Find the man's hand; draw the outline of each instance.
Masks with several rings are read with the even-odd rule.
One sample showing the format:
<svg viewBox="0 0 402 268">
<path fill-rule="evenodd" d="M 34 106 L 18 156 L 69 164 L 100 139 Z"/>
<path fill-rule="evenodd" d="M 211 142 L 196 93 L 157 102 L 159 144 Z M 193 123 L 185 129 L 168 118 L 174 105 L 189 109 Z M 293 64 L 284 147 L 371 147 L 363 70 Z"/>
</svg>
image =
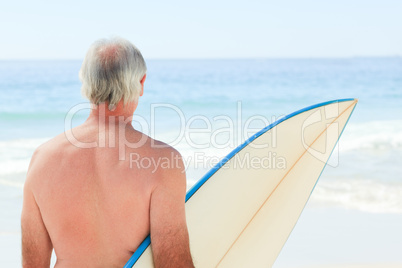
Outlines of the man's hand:
<svg viewBox="0 0 402 268">
<path fill-rule="evenodd" d="M 175 151 L 173 151 L 178 161 L 174 161 L 170 163 L 172 166 L 158 170 L 157 179 L 158 180 L 156 188 L 152 191 L 150 211 L 150 220 L 151 224 L 150 229 L 153 255 L 155 267 L 184 267 L 182 268 L 194 267 L 189 247 L 189 237 L 186 223 L 185 210 L 186 176 L 185 178 L 184 166 L 179 153 Z"/>
<path fill-rule="evenodd" d="M 34 160 L 35 156 L 33 156 L 31 162 L 30 168 L 29 168 L 26 181 L 24 187 L 23 206 L 21 218 L 22 252 L 22 266 L 25 268 L 35 268 L 50 267 L 51 254 L 53 247 L 49 235 L 43 222 L 41 214 L 32 191 L 32 187 L 35 182 L 35 173 Z"/>
</svg>

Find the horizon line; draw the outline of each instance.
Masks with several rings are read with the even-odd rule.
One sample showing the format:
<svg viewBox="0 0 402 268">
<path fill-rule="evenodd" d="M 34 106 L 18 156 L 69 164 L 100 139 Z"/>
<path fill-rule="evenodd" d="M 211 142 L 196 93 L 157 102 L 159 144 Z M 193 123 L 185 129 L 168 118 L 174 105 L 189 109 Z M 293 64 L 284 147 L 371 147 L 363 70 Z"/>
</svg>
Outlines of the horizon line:
<svg viewBox="0 0 402 268">
<path fill-rule="evenodd" d="M 197 58 L 185 57 L 150 57 L 144 59 L 146 60 L 184 60 L 182 61 L 189 60 L 321 60 L 352 59 L 359 59 L 382 58 L 401 58 L 402 55 L 372 55 L 368 56 L 316 56 L 294 57 L 290 56 L 276 57 L 201 57 Z M 0 58 L 0 61 L 81 61 L 85 58 Z"/>
</svg>

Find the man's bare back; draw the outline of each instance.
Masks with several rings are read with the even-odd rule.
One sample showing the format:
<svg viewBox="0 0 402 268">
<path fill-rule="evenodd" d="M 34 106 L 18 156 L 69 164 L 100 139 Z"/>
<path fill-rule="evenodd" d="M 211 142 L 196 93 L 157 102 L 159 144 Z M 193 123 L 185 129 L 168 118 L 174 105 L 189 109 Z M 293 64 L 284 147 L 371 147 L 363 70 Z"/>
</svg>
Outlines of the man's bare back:
<svg viewBox="0 0 402 268">
<path fill-rule="evenodd" d="M 133 129 L 131 124 L 121 127 L 115 126 L 111 131 L 107 121 L 103 127 L 95 117 L 71 131 L 74 137 L 82 143 L 104 143 L 106 147 L 79 148 L 66 138 L 65 134 L 60 135 L 40 147 L 35 153 L 30 166 L 25 189 L 27 195 L 33 196 L 50 239 L 49 248 L 53 245 L 57 258 L 56 267 L 122 267 L 150 231 L 151 194 L 161 185 L 171 185 L 175 190 L 171 194 L 179 196 L 184 204 L 185 184 L 182 161 L 176 163 L 172 160 L 178 159 L 179 154 L 172 148 L 160 142 L 156 141 Z M 131 162 L 129 157 L 134 154 L 142 158 L 155 159 L 155 158 L 172 159 L 171 166 L 164 170 L 153 167 L 144 168 Z M 124 130 L 126 141 L 132 144 L 141 144 L 139 148 L 125 148 L 125 160 L 119 160 L 119 138 L 118 131 Z M 35 231 L 29 229 L 36 228 L 27 222 L 26 232 Z M 184 211 L 173 211 L 180 217 L 184 217 Z M 162 234 L 167 230 L 156 230 Z M 159 203 L 165 208 L 168 204 Z M 178 221 L 179 227 L 184 221 Z M 98 131 L 104 128 L 104 133 Z M 109 137 L 114 136 L 113 141 Z M 162 194 L 159 198 L 165 198 Z M 101 141 L 102 137 L 107 139 Z"/>
<path fill-rule="evenodd" d="M 171 147 L 152 139 L 133 128 L 130 121 L 138 103 L 124 104 L 122 99 L 114 110 L 109 110 L 107 103 L 98 104 L 84 124 L 54 138 L 37 149 L 32 158 L 24 188 L 23 212 L 21 212 L 23 267 L 49 267 L 51 252 L 54 247 L 57 258 L 56 267 L 123 267 L 145 237 L 151 233 L 155 267 L 193 267 L 190 253 L 184 206 L 186 187 L 186 181 L 183 163 L 178 152 Z M 143 166 L 131 162 L 133 153 L 138 158 L 152 160 L 164 158 L 165 166 Z M 140 81 L 143 88 L 145 77 Z"/>
</svg>

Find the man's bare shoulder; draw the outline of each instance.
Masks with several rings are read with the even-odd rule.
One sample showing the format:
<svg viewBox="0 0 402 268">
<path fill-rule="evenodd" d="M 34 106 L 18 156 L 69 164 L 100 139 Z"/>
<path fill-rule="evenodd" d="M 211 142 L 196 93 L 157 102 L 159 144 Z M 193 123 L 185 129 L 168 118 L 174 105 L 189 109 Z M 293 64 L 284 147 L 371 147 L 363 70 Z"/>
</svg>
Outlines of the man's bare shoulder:
<svg viewBox="0 0 402 268">
<path fill-rule="evenodd" d="M 151 146 L 153 150 L 155 153 L 159 153 L 161 156 L 165 156 L 173 154 L 173 155 L 177 155 L 181 157 L 180 153 L 173 147 L 161 141 L 153 139 L 153 145 Z"/>
<path fill-rule="evenodd" d="M 153 140 L 154 144 L 152 147 L 153 152 L 159 156 L 164 158 L 169 157 L 173 161 L 177 161 L 181 162 L 182 161 L 182 157 L 179 151 L 173 147 L 161 141 L 157 140 Z"/>
<path fill-rule="evenodd" d="M 182 156 L 178 150 L 164 142 L 155 139 L 149 138 L 147 143 L 143 146 L 143 154 L 141 154 L 136 151 L 131 156 L 131 160 L 136 160 L 145 168 L 150 164 L 149 170 L 152 170 L 153 173 L 157 175 L 158 180 L 162 180 L 163 178 L 175 176 L 176 177 L 180 177 L 185 176 L 185 170 L 182 158 Z M 181 176 L 177 176 L 180 172 Z"/>
<path fill-rule="evenodd" d="M 64 133 L 62 133 L 51 139 L 45 142 L 35 149 L 35 150 L 32 156 L 31 163 L 35 161 L 41 160 L 49 158 L 52 159 L 52 158 L 55 154 L 60 153 L 62 147 L 66 147 L 69 143 L 67 139 L 65 137 Z"/>
<path fill-rule="evenodd" d="M 130 147 L 135 151 L 139 149 L 143 150 L 147 152 L 151 155 L 157 157 L 164 157 L 172 155 L 176 156 L 176 155 L 181 157 L 180 153 L 173 147 L 166 143 L 156 139 L 152 138 L 149 136 L 141 132 L 135 131 L 135 136 L 137 136 L 137 138 L 136 143 L 133 143 L 134 146 L 127 146 Z"/>
<path fill-rule="evenodd" d="M 31 180 L 39 175 L 41 178 L 45 178 L 46 174 L 50 174 L 53 168 L 57 167 L 62 159 L 66 159 L 66 149 L 72 150 L 73 147 L 65 137 L 64 133 L 62 133 L 40 145 L 41 146 L 37 147 L 32 156 L 28 170 L 27 179 Z"/>
<path fill-rule="evenodd" d="M 186 183 L 185 168 L 182 157 L 178 150 L 162 142 L 160 143 L 166 145 L 158 151 L 161 161 L 157 172 L 158 174 L 159 182 L 165 185 L 166 183 L 171 184 L 178 186 L 180 185 L 184 185 L 184 190 Z M 159 150 L 156 147 L 155 150 Z"/>
<path fill-rule="evenodd" d="M 52 162 L 55 158 L 54 156 L 57 151 L 58 150 L 54 147 L 57 142 L 54 138 L 48 141 L 47 141 L 36 148 L 32 155 L 28 169 L 26 179 L 24 185 L 25 191 L 29 191 L 36 192 L 43 188 L 43 183 L 46 182 L 52 168 Z"/>
</svg>

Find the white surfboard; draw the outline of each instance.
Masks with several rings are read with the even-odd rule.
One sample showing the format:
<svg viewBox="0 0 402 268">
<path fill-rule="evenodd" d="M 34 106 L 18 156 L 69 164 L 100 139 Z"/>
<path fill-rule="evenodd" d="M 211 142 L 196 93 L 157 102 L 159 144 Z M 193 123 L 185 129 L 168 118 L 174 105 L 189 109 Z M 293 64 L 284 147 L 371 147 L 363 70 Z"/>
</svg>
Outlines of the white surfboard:
<svg viewBox="0 0 402 268">
<path fill-rule="evenodd" d="M 190 247 L 195 266 L 200 268 L 219 267 L 271 267 L 294 227 L 349 119 L 357 102 L 355 99 L 341 99 L 313 105 L 284 117 L 263 129 L 233 151 L 214 167 L 189 190 L 186 197 L 186 214 L 190 240 Z M 139 247 L 124 267 L 144 268 L 153 267 L 152 251 L 149 235 Z"/>
</svg>

